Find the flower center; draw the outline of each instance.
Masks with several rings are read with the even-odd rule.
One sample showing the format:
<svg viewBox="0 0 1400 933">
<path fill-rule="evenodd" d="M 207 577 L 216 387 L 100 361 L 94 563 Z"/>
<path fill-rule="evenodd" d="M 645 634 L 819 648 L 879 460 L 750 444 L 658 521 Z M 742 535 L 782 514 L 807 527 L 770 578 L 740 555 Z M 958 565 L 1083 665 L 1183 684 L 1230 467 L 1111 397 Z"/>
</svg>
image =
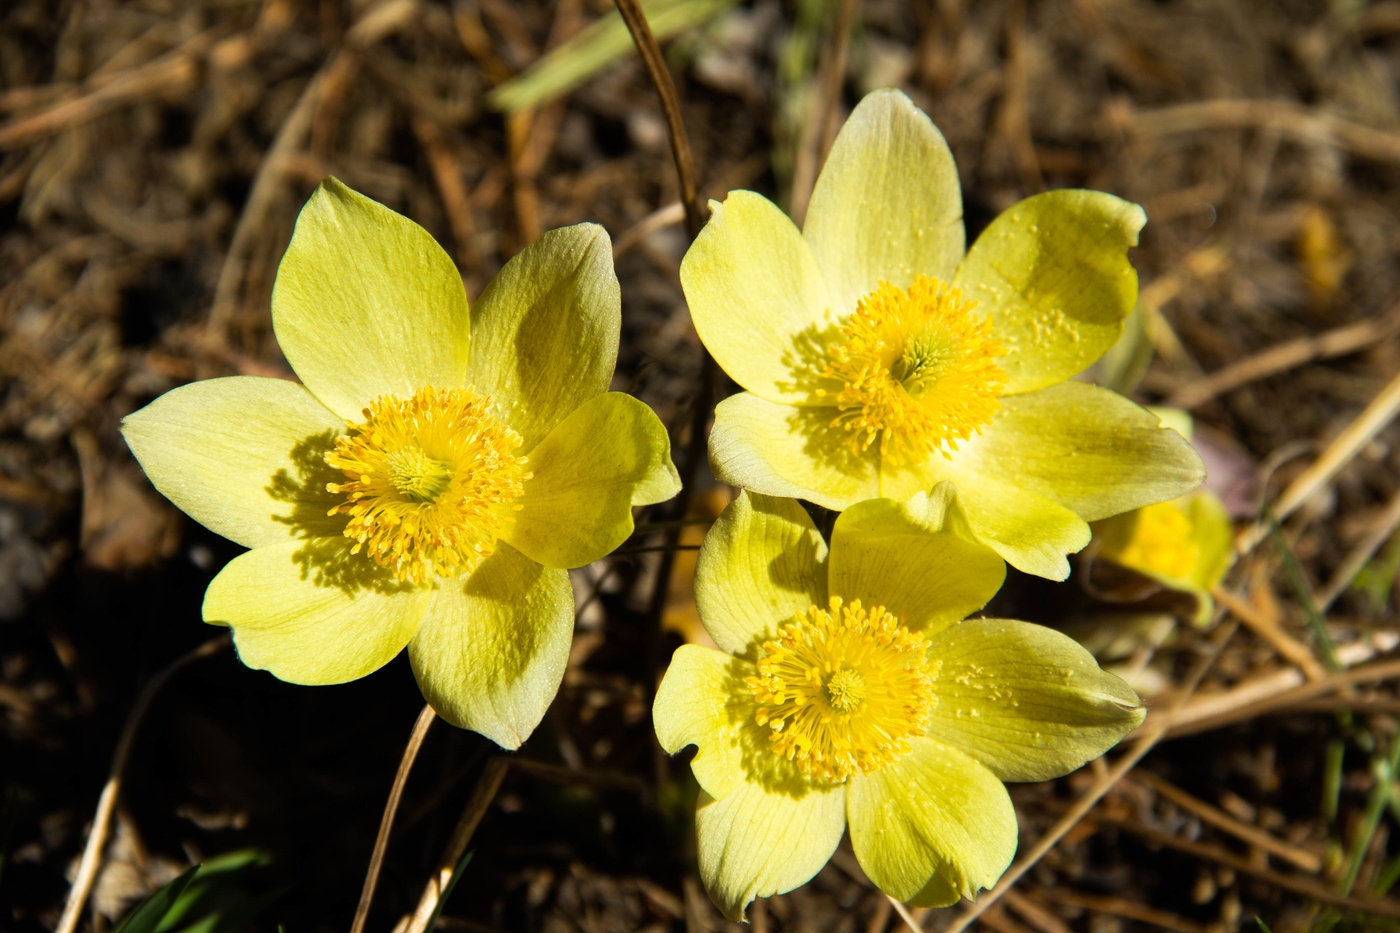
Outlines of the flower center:
<svg viewBox="0 0 1400 933">
<path fill-rule="evenodd" d="M 347 423 L 350 432 L 337 438 L 334 447 L 323 455 L 326 463 L 346 474 L 348 482 L 327 484 L 328 491 L 347 498 L 328 512 L 351 516 L 343 534 L 355 541 L 351 553 L 363 551 L 401 580 L 424 584 L 432 575 L 446 577 L 473 570 L 494 551 L 501 530 L 528 480 L 524 457 L 513 455 L 522 438 L 490 415 L 490 398 L 479 395 L 473 388 L 444 390 L 427 386 L 406 400 L 388 394 L 378 397 L 363 412 L 364 424 Z"/>
<path fill-rule="evenodd" d="M 880 455 L 898 463 L 906 459 L 916 461 L 936 450 L 949 460 L 959 444 L 992 420 L 1007 378 L 995 359 L 1007 352 L 996 337 L 990 316 L 979 321 L 972 313 L 976 301 L 963 301 L 960 289 L 950 289 L 939 280 L 918 275 L 907 291 L 885 282 L 859 301 L 855 312 L 840 329 L 849 341 L 831 349 L 829 362 L 821 376 L 841 383 L 841 390 L 821 392 L 834 397 L 839 413 L 830 426 L 843 426 L 851 435 L 852 449 L 861 454 L 878 439 Z"/>
<path fill-rule="evenodd" d="M 1193 525 L 1189 518 L 1173 505 L 1165 502 L 1140 508 L 1133 518 L 1131 529 L 1125 540 L 1106 541 L 1100 553 L 1103 557 L 1128 567 L 1154 572 L 1175 579 L 1188 579 L 1199 561 L 1199 545 L 1192 537 Z"/>
<path fill-rule="evenodd" d="M 927 660 L 923 635 L 909 631 L 881 606 L 864 609 L 858 599 L 845 606 L 839 597 L 831 598 L 829 611 L 813 606 L 781 629 L 776 638 L 763 643 L 757 675 L 746 680 L 757 701 L 756 722 L 769 726 L 773 751 L 791 760 L 808 776 L 840 783 L 857 770 L 867 773 L 893 762 L 910 750 L 909 737 L 925 735 L 927 715 L 937 701 L 931 687 L 941 664 Z"/>
</svg>

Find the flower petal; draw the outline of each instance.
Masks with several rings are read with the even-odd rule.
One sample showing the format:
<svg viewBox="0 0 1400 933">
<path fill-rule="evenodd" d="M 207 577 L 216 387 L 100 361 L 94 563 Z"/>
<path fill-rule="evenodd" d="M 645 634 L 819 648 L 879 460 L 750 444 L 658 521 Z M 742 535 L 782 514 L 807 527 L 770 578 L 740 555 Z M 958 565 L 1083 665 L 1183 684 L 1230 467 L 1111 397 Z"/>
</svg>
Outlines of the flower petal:
<svg viewBox="0 0 1400 933">
<path fill-rule="evenodd" d="M 997 360 L 1008 377 L 1007 394 L 1015 394 L 1058 383 L 1084 370 L 1114 345 L 1137 298 L 1137 274 L 1125 256 L 1128 247 L 1137 245 L 1138 233 L 1147 218 L 1141 207 L 1108 194 L 1078 190 L 1057 190 L 1027 198 L 998 216 L 976 240 L 953 279 L 954 286 L 962 289 L 965 298 L 979 301 L 978 314 L 990 313 L 998 336 L 1010 352 Z"/>
<path fill-rule="evenodd" d="M 546 232 L 506 263 L 478 298 L 472 315 L 471 382 L 495 398 L 502 418 L 523 437 L 522 450 L 528 451 L 583 402 L 608 390 L 615 367 L 620 331 L 620 298 L 608 234 L 597 224 L 582 224 Z"/>
<path fill-rule="evenodd" d="M 1017 842 L 1017 819 L 1005 787 L 988 769 L 959 751 L 929 739 L 918 738 L 909 754 L 879 771 L 851 777 L 847 806 L 853 848 L 861 867 L 879 888 L 899 900 L 919 906 L 948 906 L 962 897 L 974 898 L 979 888 L 991 888 L 1012 860 Z"/>
<path fill-rule="evenodd" d="M 423 624 L 409 645 L 409 654 L 420 689 L 439 716 L 457 726 L 479 732 L 505 749 L 517 749 L 537 726 L 557 692 L 563 676 L 573 632 L 573 596 L 566 571 L 543 567 L 502 542 L 469 576 L 442 580 L 429 593 Z"/>
<path fill-rule="evenodd" d="M 838 512 L 854 502 L 880 495 L 879 476 L 873 457 L 860 457 L 852 452 L 848 433 L 828 426 L 836 408 L 803 408 L 771 402 L 750 393 L 738 393 L 718 403 L 709 441 L 709 460 L 717 479 L 767 495 L 806 499 Z"/>
<path fill-rule="evenodd" d="M 606 393 L 585 401 L 528 453 L 527 466 L 532 475 L 519 502 L 522 507 L 502 537 L 528 557 L 549 567 L 566 568 L 582 566 L 607 554 L 626 540 L 633 530 L 632 506 L 667 500 L 681 488 L 671 457 L 667 431 L 649 406 L 623 393 Z"/>
<path fill-rule="evenodd" d="M 699 553 L 694 584 L 697 606 L 703 625 L 719 647 L 730 654 L 744 654 L 796 614 L 827 603 L 825 562 L 828 548 L 808 515 L 796 501 L 741 492 L 710 528 Z"/>
<path fill-rule="evenodd" d="M 712 900 L 730 921 L 744 921 L 745 910 L 755 897 L 787 892 L 811 879 L 825 864 L 837 848 L 846 824 L 844 785 L 812 786 L 804 783 L 794 787 L 745 782 L 719 800 L 701 790 L 697 805 L 696 824 L 700 873 Z"/>
<path fill-rule="evenodd" d="M 981 762 L 1002 781 L 1040 781 L 1058 777 L 1103 754 L 1143 721 L 1144 711 L 1136 693 L 1121 678 L 1100 669 L 1092 655 L 1070 637 L 1048 628 L 1014 620 L 974 619 L 948 628 L 930 641 L 929 656 L 941 664 L 934 685 L 935 705 L 929 717 L 929 735 Z"/>
<path fill-rule="evenodd" d="M 205 622 L 232 627 L 240 659 L 250 668 L 267 670 L 283 681 L 301 684 L 332 684 L 353 681 L 378 669 L 398 654 L 418 630 L 425 608 L 424 591 L 395 581 L 363 555 L 350 555 L 348 540 L 340 537 L 278 542 L 246 552 L 227 564 L 209 585 L 202 607 Z"/>
<path fill-rule="evenodd" d="M 1196 487 L 1205 477 L 1204 467 L 1194 449 L 1178 432 L 1161 426 L 1156 415 L 1109 390 L 1079 382 L 1067 382 L 1023 395 L 1002 399 L 1002 408 L 988 426 L 954 455 L 959 476 L 973 471 L 1007 482 L 1055 501 L 1090 522 L 1138 507 L 1175 498 Z"/>
<path fill-rule="evenodd" d="M 1000 587 L 1005 577 L 1005 563 L 993 550 L 956 532 L 953 527 L 967 521 L 957 513 L 956 498 L 950 483 L 936 487 L 932 496 L 921 492 L 902 504 L 889 499 L 870 499 L 851 506 L 837 518 L 832 534 L 829 580 L 830 591 L 846 599 L 859 599 L 867 606 L 882 605 L 912 629 L 931 635 L 984 606 Z"/>
<path fill-rule="evenodd" d="M 921 466 L 928 488 L 949 481 L 955 486 L 958 501 L 972 535 L 998 553 L 1008 563 L 1022 571 L 1055 580 L 1067 579 L 1070 568 L 1065 555 L 1081 550 L 1091 539 L 1090 527 L 1075 513 L 1053 501 L 1010 480 L 985 474 L 956 454 L 953 462 L 934 456 Z"/>
<path fill-rule="evenodd" d="M 653 708 L 654 725 L 658 741 L 668 754 L 676 754 L 689 745 L 697 745 L 697 753 L 691 761 L 691 769 L 702 789 L 713 797 L 724 797 L 743 782 L 744 731 L 755 725 L 752 695 L 743 679 L 756 673 L 752 663 L 711 648 L 683 644 L 675 653 L 658 689 Z M 750 699 L 747 703 L 741 702 L 745 695 Z"/>
<path fill-rule="evenodd" d="M 940 131 L 900 90 L 886 89 L 869 93 L 854 110 L 839 134 L 813 191 L 803 231 L 825 278 L 837 316 L 853 314 L 859 299 L 874 291 L 882 280 L 901 288 L 908 288 L 918 273 L 948 281 L 962 258 L 965 242 L 960 183 L 950 150 Z"/>
<path fill-rule="evenodd" d="M 319 403 L 304 387 L 286 380 L 254 377 L 229 377 L 201 381 L 176 388 L 123 419 L 122 435 L 155 487 L 192 518 L 221 535 L 250 548 L 298 537 L 338 535 L 346 519 L 326 517 L 336 498 L 325 489 L 327 483 L 344 478 L 320 458 L 344 429 L 344 422 Z"/>
<path fill-rule="evenodd" d="M 825 345 L 836 336 L 832 306 L 811 249 L 788 217 L 767 199 L 750 191 L 732 191 L 723 203 L 711 201 L 712 216 L 682 260 L 681 279 L 696 331 L 719 365 L 741 386 L 771 401 L 792 404 L 814 404 L 813 392 L 821 385 L 817 375 L 826 365 Z"/>
<path fill-rule="evenodd" d="M 432 236 L 414 222 L 352 190 L 333 178 L 326 178 L 301 211 L 293 236 L 279 268 L 272 296 L 272 314 L 277 340 L 286 358 L 308 389 L 325 405 L 343 418 L 359 422 L 363 408 L 376 397 L 387 392 L 406 399 L 422 387 L 456 388 L 466 386 L 469 346 L 469 308 L 458 270 Z"/>
</svg>

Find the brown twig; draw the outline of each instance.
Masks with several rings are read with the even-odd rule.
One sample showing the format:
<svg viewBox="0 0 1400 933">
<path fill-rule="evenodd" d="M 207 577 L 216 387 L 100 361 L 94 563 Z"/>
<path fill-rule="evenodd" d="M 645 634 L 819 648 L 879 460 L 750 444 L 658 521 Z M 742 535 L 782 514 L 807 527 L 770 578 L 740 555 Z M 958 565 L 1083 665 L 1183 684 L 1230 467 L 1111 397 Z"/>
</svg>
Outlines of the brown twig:
<svg viewBox="0 0 1400 933">
<path fill-rule="evenodd" d="M 413 130 L 422 148 L 442 199 L 457 249 L 457 260 L 466 277 L 473 280 L 482 271 L 482 257 L 476 240 L 477 235 L 468 188 L 463 180 L 461 167 L 454 155 L 440 126 L 435 121 L 420 113 L 413 116 L 412 123 Z"/>
<path fill-rule="evenodd" d="M 1346 556 L 1316 600 L 1319 612 L 1325 612 L 1347 587 L 1372 557 L 1390 538 L 1400 524 L 1400 491 L 1396 492 L 1372 523 L 1366 535 Z"/>
<path fill-rule="evenodd" d="M 1315 853 L 1292 846 L 1257 828 L 1244 823 L 1222 810 L 1196 798 L 1150 771 L 1143 770 L 1134 773 L 1130 779 L 1147 785 L 1163 797 L 1208 823 L 1265 852 L 1290 862 L 1305 872 L 1316 875 L 1323 867 L 1322 858 Z"/>
<path fill-rule="evenodd" d="M 1290 483 L 1273 506 L 1272 514 L 1280 523 L 1313 494 L 1328 482 L 1400 412 L 1400 374 L 1397 374 L 1350 424 L 1333 441 L 1318 459 Z M 1236 537 L 1237 549 L 1241 554 L 1251 551 L 1269 533 L 1270 522 L 1261 519 Z"/>
<path fill-rule="evenodd" d="M 1249 383 L 1281 373 L 1314 360 L 1328 359 L 1357 352 L 1374 345 L 1400 330 L 1400 307 L 1377 319 L 1366 320 L 1343 326 L 1318 335 L 1282 342 L 1212 373 L 1183 387 L 1168 398 L 1165 405 L 1189 410 L 1196 408 L 1219 395 Z"/>
<path fill-rule="evenodd" d="M 50 108 L 33 115 L 16 119 L 0 126 L 0 152 L 23 146 L 87 122 L 112 110 L 151 96 L 192 90 L 198 78 L 198 64 L 216 41 L 228 31 L 225 27 L 216 27 L 200 33 L 178 47 L 146 64 L 103 82 L 94 90 L 82 96 L 62 101 Z"/>
<path fill-rule="evenodd" d="M 636 0 L 615 0 L 618 9 L 632 36 L 659 97 L 669 130 L 675 164 L 680 186 L 681 200 L 685 207 L 688 230 L 692 239 L 698 235 L 705 222 L 706 214 L 699 201 L 691 150 L 681 114 L 678 96 L 671 76 L 658 45 Z"/>
<path fill-rule="evenodd" d="M 1395 918 L 1400 917 L 1400 902 L 1388 899 L 1344 896 L 1324 885 L 1308 879 L 1296 878 L 1255 864 L 1248 859 L 1217 846 L 1185 840 L 1131 819 L 1105 814 L 1099 818 L 1105 823 L 1119 827 L 1152 842 L 1184 852 L 1206 861 L 1212 861 L 1314 900 L 1362 913 Z"/>
<path fill-rule="evenodd" d="M 406 928 L 406 933 L 424 933 L 453 874 L 471 838 L 494 799 L 510 767 L 511 760 L 503 756 L 497 756 L 488 760 L 468 802 L 438 863 L 438 867 L 428 881 L 415 911 Z"/>
<path fill-rule="evenodd" d="M 75 879 L 55 933 L 73 933 L 96 878 L 114 810 L 120 793 L 123 774 L 137 732 L 154 698 L 174 674 L 191 663 L 210 656 L 232 645 L 231 635 L 224 634 L 206 642 L 173 662 L 154 676 L 141 691 L 124 726 L 114 754 L 107 781 L 100 796 L 97 808 Z"/>
<path fill-rule="evenodd" d="M 1303 140 L 1341 148 L 1361 157 L 1384 162 L 1400 162 L 1400 136 L 1346 120 L 1291 101 L 1253 100 L 1215 100 L 1178 105 L 1131 115 L 1130 129 L 1143 136 L 1162 136 L 1216 129 L 1267 128 Z"/>
<path fill-rule="evenodd" d="M 1150 907 L 1122 897 L 1095 895 L 1070 889 L 1060 885 L 1044 887 L 1041 892 L 1046 898 L 1061 903 L 1143 922 L 1180 933 L 1209 933 L 1211 927 L 1195 923 L 1174 913 Z"/>
<path fill-rule="evenodd" d="M 430 705 L 425 704 L 416 721 L 399 765 L 384 811 L 370 861 L 361 895 L 352 924 L 351 933 L 362 933 L 370 909 L 395 817 L 408 776 L 429 729 L 437 715 Z"/>
</svg>

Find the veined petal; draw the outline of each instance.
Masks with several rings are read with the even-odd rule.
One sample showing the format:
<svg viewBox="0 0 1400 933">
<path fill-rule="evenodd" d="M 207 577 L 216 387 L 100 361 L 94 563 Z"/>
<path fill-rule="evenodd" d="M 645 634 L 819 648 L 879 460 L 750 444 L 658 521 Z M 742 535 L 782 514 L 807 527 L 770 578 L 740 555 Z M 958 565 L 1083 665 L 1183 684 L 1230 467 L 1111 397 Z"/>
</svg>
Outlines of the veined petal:
<svg viewBox="0 0 1400 933">
<path fill-rule="evenodd" d="M 653 709 L 654 728 L 660 745 L 673 756 L 690 744 L 698 747 L 690 766 L 699 784 L 711 796 L 723 798 L 743 782 L 745 742 L 756 726 L 752 693 L 743 679 L 756 673 L 753 663 L 707 647 L 683 644 L 675 653 L 657 691 Z"/>
<path fill-rule="evenodd" d="M 414 222 L 346 187 L 334 178 L 326 178 L 302 210 L 292 238 L 278 270 L 272 296 L 273 324 L 283 354 L 306 386 L 324 405 L 343 418 L 359 422 L 363 408 L 378 395 L 390 393 L 406 399 L 421 387 L 456 388 L 466 386 L 469 351 L 469 308 L 458 270 L 432 236 Z"/>
<path fill-rule="evenodd" d="M 847 600 L 859 598 L 865 606 L 882 605 L 910 629 L 932 635 L 984 606 L 1001 586 L 1005 576 L 1005 563 L 993 550 L 954 531 L 952 526 L 967 521 L 959 515 L 952 484 L 936 486 L 932 496 L 920 492 L 905 503 L 882 498 L 867 500 L 851 506 L 837 518 L 832 534 L 829 580 L 830 591 Z"/>
<path fill-rule="evenodd" d="M 798 407 L 771 402 L 750 393 L 736 393 L 718 404 L 709 441 L 709 455 L 712 472 L 722 481 L 767 495 L 806 499 L 827 508 L 838 511 L 855 502 L 880 495 L 879 478 L 874 455 L 863 457 L 853 453 L 847 432 L 828 426 L 837 412 L 835 408 Z"/>
<path fill-rule="evenodd" d="M 836 784 L 819 787 L 804 783 L 796 786 L 774 785 L 746 781 L 719 800 L 701 790 L 697 806 L 696 823 L 700 873 L 711 898 L 729 920 L 742 922 L 747 906 L 756 897 L 786 892 L 808 881 L 824 866 L 835 850 L 845 829 L 845 785 Z"/>
<path fill-rule="evenodd" d="M 954 457 L 959 476 L 974 471 L 1007 482 L 1061 504 L 1089 522 L 1135 508 L 1175 498 L 1196 487 L 1205 477 L 1204 467 L 1194 449 L 1178 432 L 1160 425 L 1158 416 L 1111 391 L 1081 382 L 1067 382 L 1003 400 L 1001 409 L 979 437 L 974 437 Z"/>
<path fill-rule="evenodd" d="M 1084 370 L 1114 345 L 1137 298 L 1137 276 L 1126 255 L 1128 247 L 1135 246 L 1146 217 L 1140 206 L 1097 191 L 1057 190 L 1027 198 L 998 216 L 974 243 L 955 275 L 953 285 L 962 289 L 965 298 L 979 301 L 978 315 L 990 313 L 999 339 L 1009 352 L 997 360 L 1009 379 L 1005 392 L 1015 394 L 1058 383 Z"/>
<path fill-rule="evenodd" d="M 246 552 L 227 564 L 206 589 L 202 615 L 207 623 L 232 627 L 239 656 L 248 667 L 267 670 L 281 680 L 301 684 L 334 684 L 355 680 L 377 670 L 400 652 L 418 629 L 425 608 L 424 592 L 410 585 L 398 583 L 366 557 L 349 554 L 350 542 L 342 537 L 278 542 Z"/>
<path fill-rule="evenodd" d="M 557 692 L 566 666 L 573 629 L 573 597 L 566 571 L 544 568 L 504 543 L 469 576 L 442 580 L 429 592 L 422 626 L 409 644 L 409 654 L 421 691 L 438 715 L 457 726 L 478 732 L 507 749 L 516 749 L 536 728 Z"/>
<path fill-rule="evenodd" d="M 1079 551 L 1090 541 L 1091 534 L 1088 524 L 1072 511 L 1045 497 L 1005 479 L 982 473 L 959 458 L 951 463 L 933 456 L 926 465 L 930 486 L 946 481 L 953 482 L 973 535 L 998 553 L 1008 563 L 1022 571 L 1054 580 L 1066 580 L 1070 569 L 1065 555 Z"/>
<path fill-rule="evenodd" d="M 587 400 L 553 429 L 526 457 L 532 475 L 519 502 L 522 508 L 505 527 L 503 538 L 532 559 L 552 568 L 580 567 L 611 552 L 633 532 L 631 506 L 667 500 L 680 489 L 680 480 L 671 459 L 668 432 L 649 406 L 623 393 L 606 393 Z"/>
<path fill-rule="evenodd" d="M 1030 623 L 1000 619 L 974 619 L 948 628 L 930 640 L 929 656 L 941 664 L 932 689 L 937 699 L 929 718 L 929 735 L 981 762 L 1002 781 L 1039 781 L 1058 777 L 1103 754 L 1143 721 L 1144 712 L 1137 694 L 1117 676 L 1101 670 L 1092 655 L 1077 642 L 1062 633 Z"/>
<path fill-rule="evenodd" d="M 295 537 L 338 535 L 346 520 L 326 516 L 335 499 L 324 487 L 341 476 L 321 459 L 345 424 L 301 386 L 286 380 L 254 377 L 228 377 L 201 381 L 176 388 L 123 419 L 122 435 L 156 489 L 202 525 L 250 549 Z"/>
<path fill-rule="evenodd" d="M 546 232 L 507 262 L 478 298 L 472 315 L 471 380 L 478 389 L 495 397 L 501 418 L 523 437 L 522 450 L 528 451 L 584 401 L 607 391 L 615 368 L 620 329 L 620 298 L 608 234 L 597 224 L 582 224 Z"/>
<path fill-rule="evenodd" d="M 826 363 L 826 344 L 836 337 L 832 305 L 810 247 L 787 216 L 765 197 L 743 190 L 731 192 L 723 203 L 711 201 L 712 216 L 682 260 L 681 279 L 696 331 L 719 365 L 741 386 L 771 401 L 798 405 L 817 404 L 813 393 L 821 384 L 817 375 Z"/>
<path fill-rule="evenodd" d="M 948 906 L 962 897 L 973 898 L 980 888 L 991 888 L 1012 860 L 1017 844 L 1017 821 L 1004 785 L 985 767 L 959 751 L 928 738 L 913 739 L 913 750 L 895 763 L 873 773 L 854 775 L 849 783 L 847 810 L 853 847 L 861 867 L 879 888 L 899 900 L 918 906 Z"/>
<path fill-rule="evenodd" d="M 965 241 L 960 183 L 952 156 L 943 135 L 901 90 L 883 89 L 864 96 L 840 131 L 812 194 L 804 230 L 826 283 L 838 317 L 852 314 L 859 299 L 875 290 L 882 280 L 907 289 L 917 273 L 948 281 L 963 256 Z"/>
<path fill-rule="evenodd" d="M 797 613 L 826 604 L 826 544 L 805 511 L 795 500 L 741 492 L 709 529 L 698 557 L 695 580 L 696 604 L 704 626 L 720 648 L 734 655 L 749 652 L 761 638 L 768 637 Z"/>
</svg>

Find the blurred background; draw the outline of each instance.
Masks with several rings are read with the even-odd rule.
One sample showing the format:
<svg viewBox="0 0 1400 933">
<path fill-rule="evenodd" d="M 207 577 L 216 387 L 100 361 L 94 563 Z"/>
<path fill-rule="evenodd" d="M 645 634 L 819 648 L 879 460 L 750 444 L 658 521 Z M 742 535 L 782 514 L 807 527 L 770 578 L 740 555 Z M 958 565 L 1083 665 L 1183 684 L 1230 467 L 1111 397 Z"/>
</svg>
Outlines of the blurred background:
<svg viewBox="0 0 1400 933">
<path fill-rule="evenodd" d="M 866 90 L 900 86 L 946 134 L 960 169 L 970 241 L 1001 209 L 1046 188 L 1088 186 L 1144 204 L 1140 306 L 1120 348 L 1090 375 L 1145 402 L 1188 409 L 1223 506 L 1256 548 L 1234 564 L 1212 611 L 1159 580 L 1084 559 L 1066 585 L 1012 577 L 993 609 L 1071 631 L 1139 686 L 1166 737 L 977 924 L 996 931 L 1238 930 L 1392 929 L 1399 925 L 1396 763 L 1395 578 L 1400 562 L 1400 432 L 1391 422 L 1400 363 L 1400 3 L 1356 0 L 656 0 L 646 5 L 677 86 L 703 198 L 753 188 L 800 217 L 832 132 Z M 4 0 L 0 12 L 0 929 L 28 933 L 57 925 L 123 728 L 145 683 L 219 632 L 199 622 L 204 586 L 239 549 L 187 519 L 152 490 L 118 435 L 120 418 L 182 382 L 236 373 L 291 377 L 271 332 L 269 290 L 301 204 L 328 173 L 426 226 L 456 260 L 472 297 L 519 247 L 551 227 L 594 220 L 612 234 L 624 304 L 616 386 L 652 404 L 683 451 L 704 361 L 678 281 L 686 237 L 668 135 L 656 94 L 609 4 L 591 0 Z M 139 724 L 95 887 L 77 929 L 109 930 L 143 898 L 196 862 L 207 866 L 167 930 L 348 929 L 394 771 L 422 701 L 404 657 L 356 684 L 301 689 L 244 668 L 227 649 L 176 671 Z M 682 639 L 701 640 L 689 587 L 694 551 L 678 553 L 659 632 L 649 608 L 659 581 L 655 534 L 573 575 L 580 611 L 571 663 L 553 710 L 514 761 L 470 845 L 475 853 L 437 929 L 511 931 L 726 930 L 695 876 L 690 769 L 656 748 L 648 708 L 660 670 Z M 412 909 L 495 746 L 439 722 L 409 779 L 367 929 L 389 931 Z M 810 885 L 754 906 L 754 930 L 887 931 L 907 924 L 861 873 L 846 845 Z M 1012 786 L 1025 851 L 1105 773 L 1103 763 L 1052 783 Z M 691 514 L 709 519 L 728 501 L 700 462 Z M 1290 514 L 1272 535 L 1260 507 L 1283 494 Z M 946 929 L 962 909 L 915 913 L 927 930 Z"/>
</svg>

